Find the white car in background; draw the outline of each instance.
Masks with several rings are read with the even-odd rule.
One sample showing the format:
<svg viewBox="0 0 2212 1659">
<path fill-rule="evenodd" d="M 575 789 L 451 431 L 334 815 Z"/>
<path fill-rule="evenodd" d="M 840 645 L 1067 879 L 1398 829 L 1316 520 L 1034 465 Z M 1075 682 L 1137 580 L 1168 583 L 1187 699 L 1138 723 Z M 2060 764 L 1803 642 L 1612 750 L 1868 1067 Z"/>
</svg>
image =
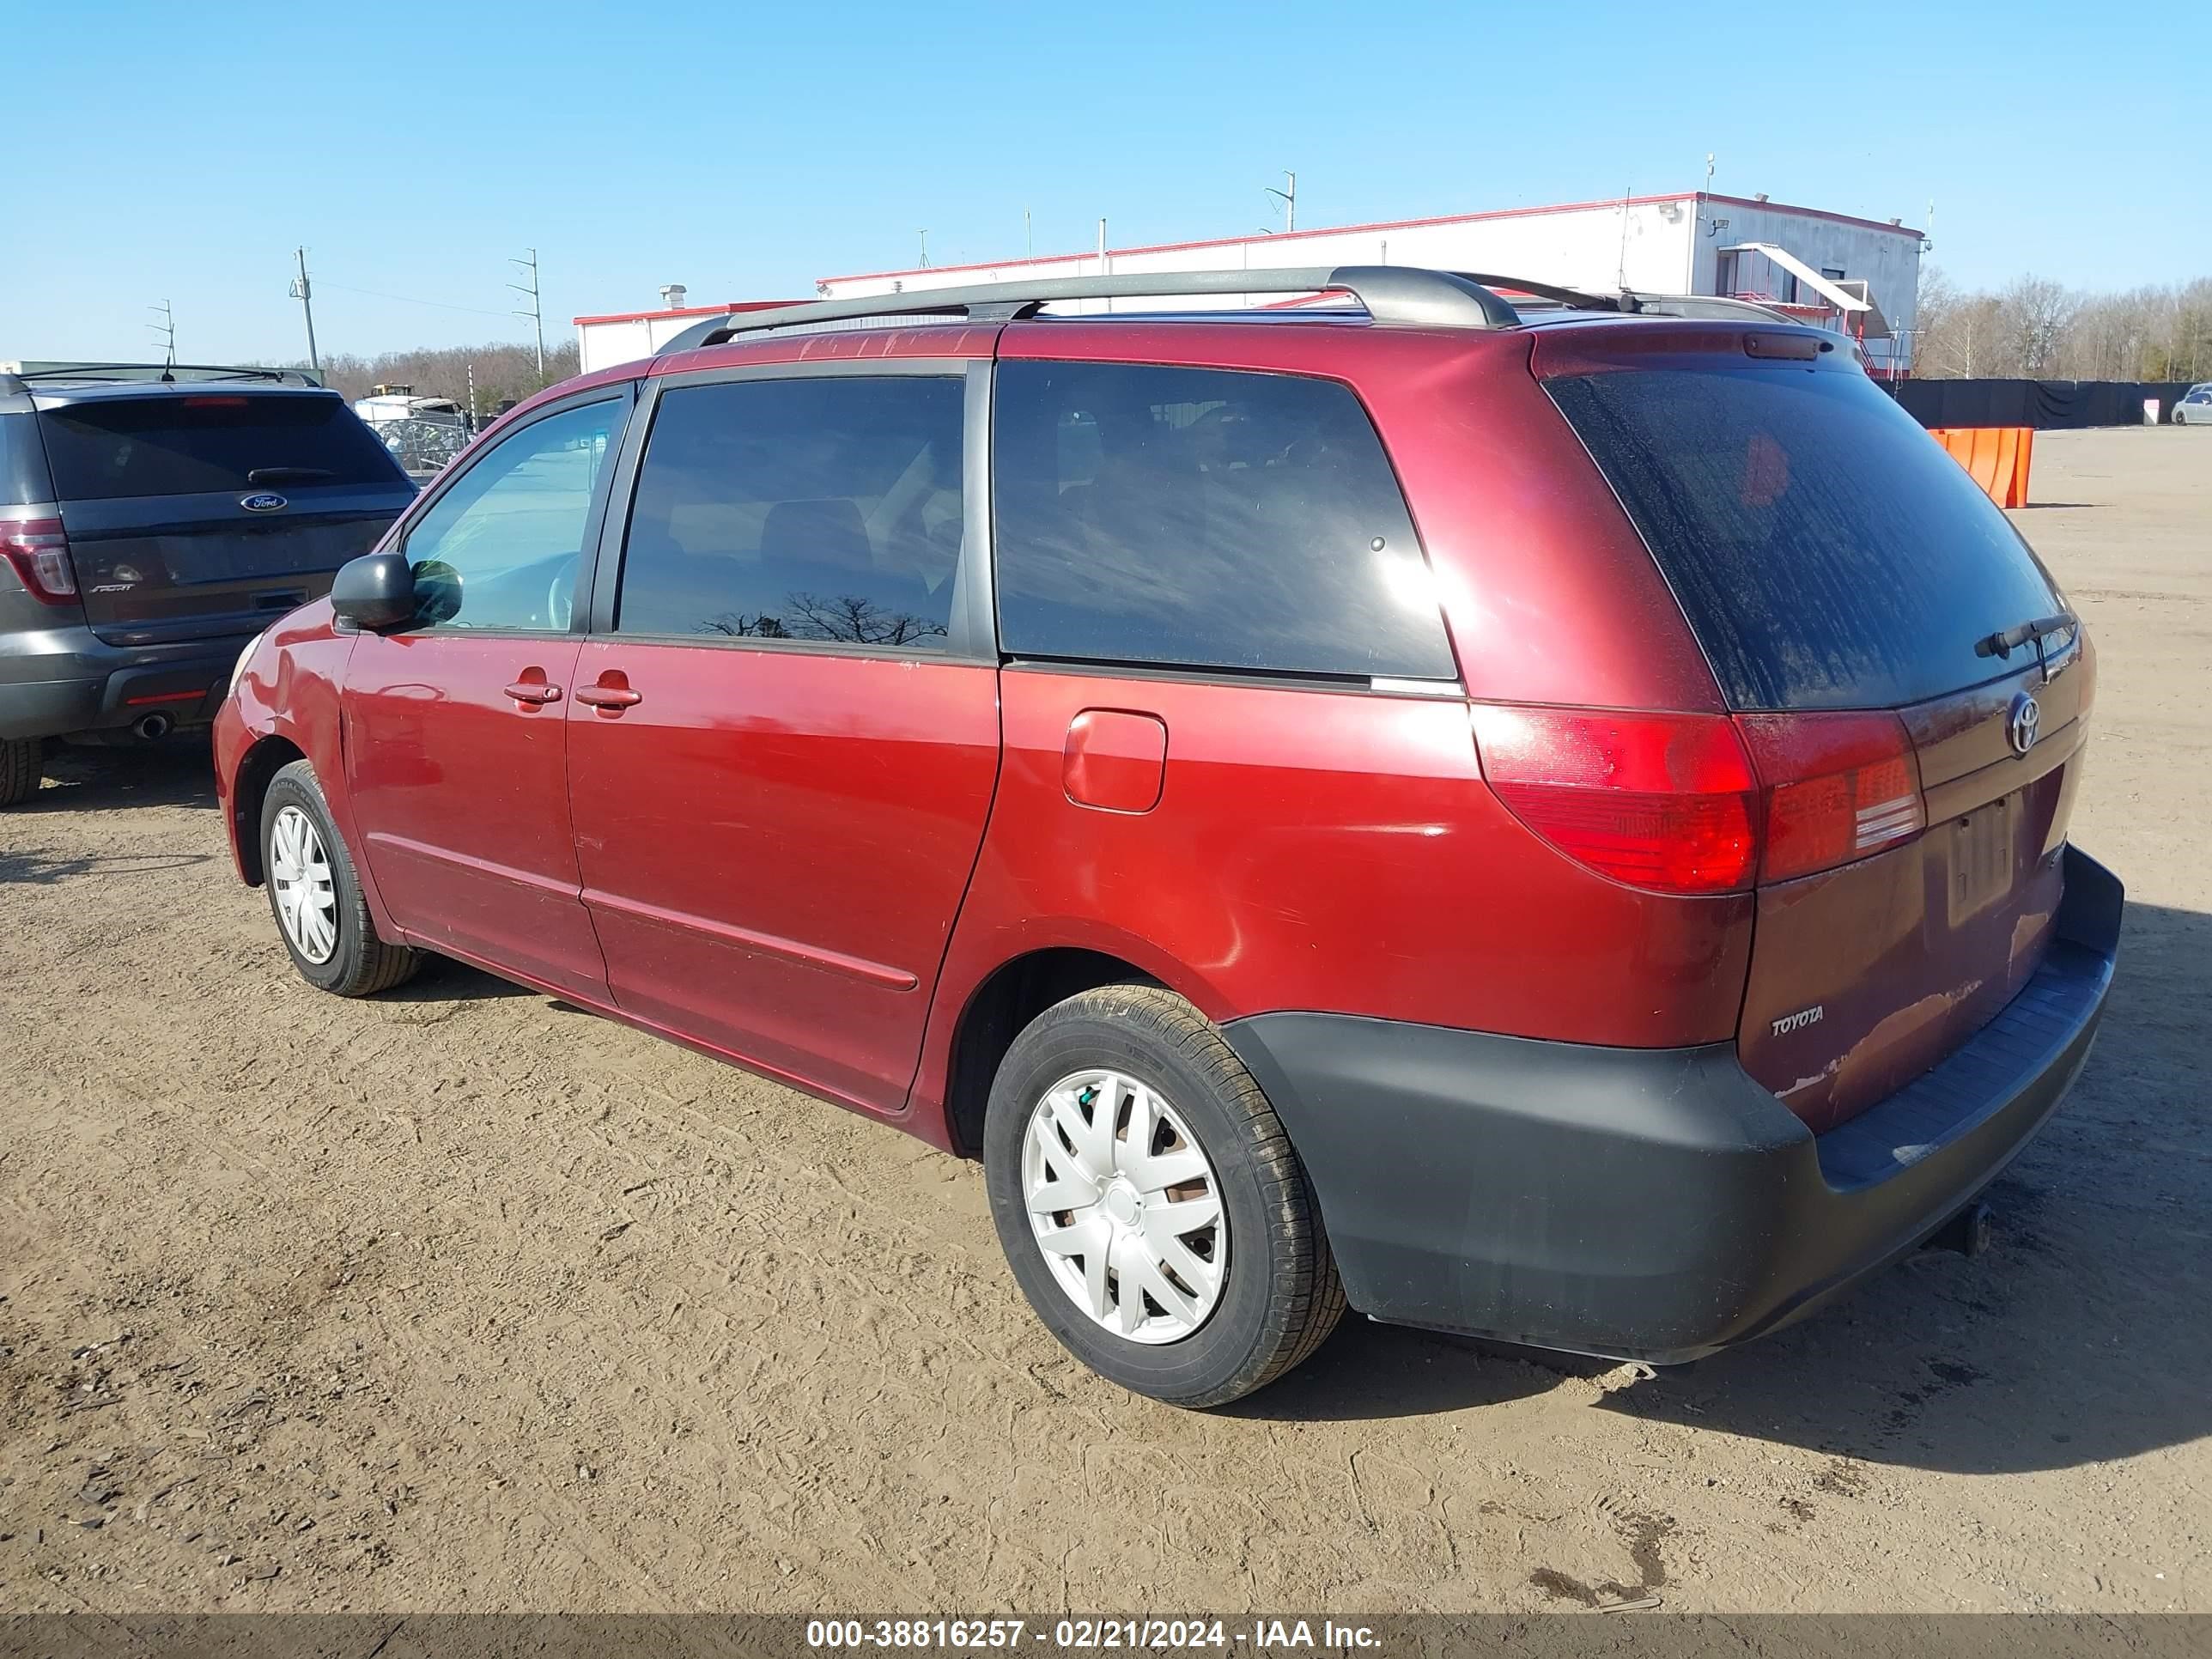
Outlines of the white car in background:
<svg viewBox="0 0 2212 1659">
<path fill-rule="evenodd" d="M 2170 416 L 2174 424 L 2212 424 L 2212 381 L 2193 385 L 2187 393 L 2174 404 Z"/>
</svg>

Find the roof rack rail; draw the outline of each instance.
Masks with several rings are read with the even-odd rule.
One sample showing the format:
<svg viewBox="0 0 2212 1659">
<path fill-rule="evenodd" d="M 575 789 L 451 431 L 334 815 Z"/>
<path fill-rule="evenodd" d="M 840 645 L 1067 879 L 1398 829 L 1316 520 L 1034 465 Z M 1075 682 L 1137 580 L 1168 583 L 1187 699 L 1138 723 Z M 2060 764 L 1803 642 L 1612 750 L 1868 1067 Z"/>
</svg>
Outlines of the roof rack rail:
<svg viewBox="0 0 2212 1659">
<path fill-rule="evenodd" d="M 1623 297 L 1627 307 L 1641 314 L 1715 319 L 1747 319 L 1802 325 L 1804 319 L 1793 318 L 1772 307 L 1725 296 L 1662 294 L 1624 291 Z"/>
<path fill-rule="evenodd" d="M 325 384 L 300 369 L 258 366 L 107 362 L 53 365 L 12 371 L 14 378 L 26 383 L 43 380 L 88 380 L 128 383 L 144 380 L 266 380 L 281 382 L 289 378 L 307 386 L 322 389 Z"/>
<path fill-rule="evenodd" d="M 1504 328 L 1521 320 L 1512 307 L 1484 284 L 1457 273 L 1403 266 L 1317 266 L 1274 269 L 1165 272 L 1026 280 L 805 303 L 706 319 L 672 338 L 660 348 L 663 354 L 723 343 L 741 334 L 858 319 L 959 313 L 974 321 L 1003 321 L 1030 315 L 1050 301 L 1248 294 L 1348 293 L 1365 308 L 1375 323 L 1387 326 Z"/>
<path fill-rule="evenodd" d="M 1490 289 L 1500 289 L 1572 307 L 1610 311 L 1622 311 L 1633 308 L 1623 303 L 1626 295 L 1602 295 L 1516 276 L 1462 271 L 1451 273 Z"/>
</svg>

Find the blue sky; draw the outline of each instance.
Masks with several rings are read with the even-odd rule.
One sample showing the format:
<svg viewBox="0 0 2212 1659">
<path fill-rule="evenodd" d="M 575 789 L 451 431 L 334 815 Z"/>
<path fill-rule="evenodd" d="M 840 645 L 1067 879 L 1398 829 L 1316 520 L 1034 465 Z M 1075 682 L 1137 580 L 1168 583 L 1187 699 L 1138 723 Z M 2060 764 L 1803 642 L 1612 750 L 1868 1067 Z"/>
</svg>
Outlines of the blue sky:
<svg viewBox="0 0 2212 1659">
<path fill-rule="evenodd" d="M 805 295 L 814 276 L 913 264 L 921 228 L 939 264 L 1018 253 L 1030 208 L 1039 252 L 1087 247 L 1103 215 L 1116 246 L 1243 233 L 1273 220 L 1263 187 L 1297 168 L 1303 226 L 1695 188 L 1717 151 L 1715 189 L 1917 224 L 1936 201 L 1934 264 L 1970 285 L 2031 271 L 2076 285 L 2120 286 L 2212 274 L 2212 133 L 2200 115 L 2212 52 L 2212 7 L 2194 0 L 2090 7 L 2014 2 L 1740 8 L 1370 4 L 847 5 L 512 5 L 33 3 L 0 0 L 0 53 L 16 104 L 0 179 L 0 357 L 145 356 L 151 302 L 170 301 L 186 360 L 303 355 L 299 307 L 286 297 L 293 246 L 307 245 L 325 348 L 356 351 L 528 336 L 507 311 L 508 255 L 538 248 L 550 338 L 568 338 L 574 314 L 648 307 L 662 282 L 686 282 L 695 301 Z"/>
</svg>

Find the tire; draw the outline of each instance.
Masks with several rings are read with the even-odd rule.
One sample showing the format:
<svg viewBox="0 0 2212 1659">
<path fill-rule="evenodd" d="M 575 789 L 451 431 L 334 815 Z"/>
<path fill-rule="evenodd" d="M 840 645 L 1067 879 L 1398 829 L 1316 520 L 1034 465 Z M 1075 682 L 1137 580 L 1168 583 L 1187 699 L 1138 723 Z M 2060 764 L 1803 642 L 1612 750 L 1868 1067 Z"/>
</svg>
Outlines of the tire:
<svg viewBox="0 0 2212 1659">
<path fill-rule="evenodd" d="M 1174 1406 L 1219 1407 L 1255 1391 L 1307 1359 L 1334 1328 L 1346 1304 L 1314 1194 L 1287 1136 L 1261 1091 L 1216 1029 L 1183 999 L 1156 986 L 1115 985 L 1084 993 L 1046 1010 L 1017 1037 L 999 1068 L 989 1098 L 984 1138 L 985 1179 L 998 1232 L 1016 1279 L 1039 1318 L 1074 1356 L 1109 1382 Z M 1145 1206 L 1177 1204 L 1182 1215 L 1202 1215 L 1209 1190 L 1222 1218 L 1211 1232 L 1196 1231 L 1156 1252 L 1152 1243 L 1167 1212 Z M 1039 1189 L 1084 1205 L 1032 1218 L 1029 1193 Z M 1159 1126 L 1141 1153 L 1132 1152 L 1130 1130 L 1140 1121 Z M 1103 1123 L 1097 1111 L 1103 1078 L 1111 1077 L 1115 1114 Z M 1161 1285 L 1162 1297 L 1131 1303 L 1131 1282 Z M 1096 1237 L 1105 1249 L 1073 1254 L 1071 1241 Z M 1206 1167 L 1201 1178 L 1191 1175 L 1190 1142 Z M 1039 1229 L 1051 1231 L 1060 1247 L 1048 1251 Z M 1168 1184 L 1139 1191 L 1155 1174 Z"/>
<path fill-rule="evenodd" d="M 364 997 L 392 988 L 413 975 L 420 965 L 420 952 L 380 939 L 366 903 L 349 850 L 338 834 L 310 764 L 303 760 L 287 764 L 274 775 L 264 799 L 259 832 L 264 882 L 278 934 L 301 976 L 315 988 L 344 997 Z M 309 904 L 320 921 L 297 928 L 287 920 L 283 890 L 296 884 L 279 879 L 281 866 L 301 869 Z M 312 850 L 322 853 L 321 862 L 298 858 L 300 819 L 313 831 Z M 311 878 L 318 867 L 326 873 L 320 882 Z M 281 830 L 288 845 L 277 846 Z"/>
<path fill-rule="evenodd" d="M 0 807 L 16 805 L 27 799 L 38 790 L 42 776 L 42 742 L 38 738 L 0 740 Z"/>
</svg>

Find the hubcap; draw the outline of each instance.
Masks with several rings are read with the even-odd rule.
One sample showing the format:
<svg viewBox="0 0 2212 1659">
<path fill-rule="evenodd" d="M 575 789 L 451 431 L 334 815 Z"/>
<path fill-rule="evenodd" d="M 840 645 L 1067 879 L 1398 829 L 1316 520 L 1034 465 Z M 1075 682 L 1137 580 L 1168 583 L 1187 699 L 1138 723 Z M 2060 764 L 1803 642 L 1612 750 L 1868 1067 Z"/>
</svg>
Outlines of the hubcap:
<svg viewBox="0 0 2212 1659">
<path fill-rule="evenodd" d="M 296 806 L 282 807 L 271 828 L 269 873 L 281 926 L 292 945 L 305 960 L 319 965 L 329 960 L 337 943 L 337 909 L 328 855 L 313 821 Z"/>
<path fill-rule="evenodd" d="M 1024 1139 L 1022 1178 L 1030 1224 L 1056 1281 L 1075 1306 L 1097 1326 L 1149 1346 L 1174 1342 L 1195 1333 L 1212 1311 L 1225 1279 L 1230 1240 L 1218 1180 L 1194 1134 L 1169 1102 L 1138 1080 L 1109 1072 L 1091 1071 L 1069 1076 L 1048 1089 L 1033 1108 Z"/>
</svg>

